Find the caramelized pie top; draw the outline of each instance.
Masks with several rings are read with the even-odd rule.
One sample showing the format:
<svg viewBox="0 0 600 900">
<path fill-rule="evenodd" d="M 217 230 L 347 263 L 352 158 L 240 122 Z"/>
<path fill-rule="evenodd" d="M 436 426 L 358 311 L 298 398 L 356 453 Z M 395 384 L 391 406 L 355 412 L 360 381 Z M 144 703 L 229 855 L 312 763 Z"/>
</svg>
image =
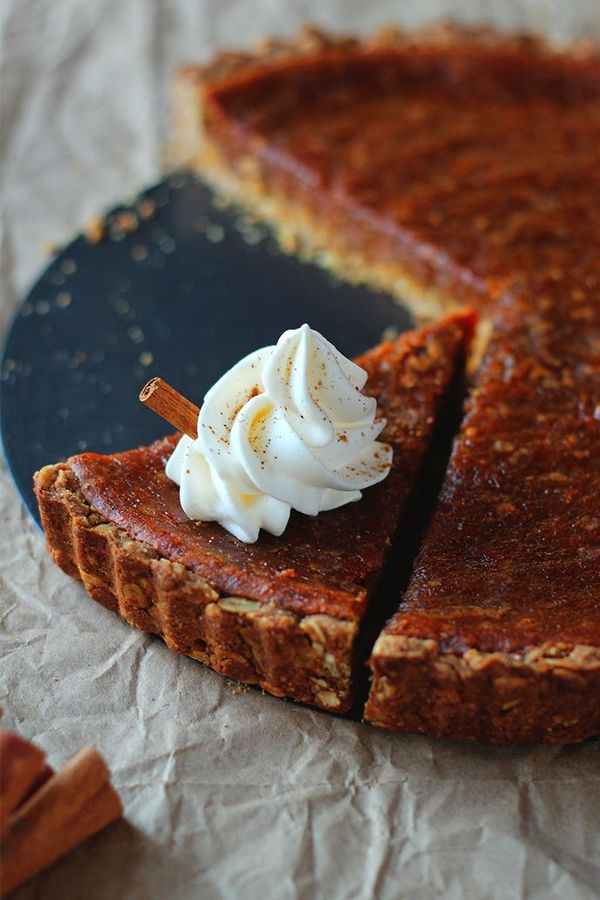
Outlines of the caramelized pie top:
<svg viewBox="0 0 600 900">
<path fill-rule="evenodd" d="M 164 475 L 164 464 L 176 440 L 169 437 L 150 446 L 109 456 L 86 452 L 68 460 L 78 479 L 85 499 L 103 518 L 125 530 L 129 536 L 148 544 L 166 558 L 183 564 L 206 579 L 221 592 L 266 602 L 270 601 L 302 615 L 320 613 L 356 621 L 361 619 L 366 608 L 368 593 L 380 571 L 400 513 L 405 504 L 428 445 L 440 403 L 464 357 L 465 345 L 474 327 L 472 314 L 453 315 L 443 322 L 402 336 L 395 342 L 382 344 L 355 360 L 370 373 L 364 392 L 378 399 L 378 414 L 388 420 L 381 438 L 394 447 L 392 471 L 383 482 L 366 490 L 360 502 L 311 517 L 293 512 L 284 535 L 275 538 L 263 532 L 255 545 L 243 544 L 215 523 L 189 521 L 179 505 L 178 487 Z"/>
<path fill-rule="evenodd" d="M 259 160 L 262 178 L 275 198 L 282 195 L 338 222 L 343 209 L 346 244 L 369 254 L 374 266 L 402 257 L 419 284 L 433 284 L 458 299 L 488 303 L 535 272 L 560 270 L 571 264 L 574 247 L 580 260 L 596 266 L 600 228 L 600 62 L 593 56 L 558 55 L 528 42 L 471 40 L 460 35 L 455 40 L 418 44 L 399 37 L 389 45 L 349 42 L 291 54 L 276 52 L 262 64 L 242 59 L 203 74 L 202 90 L 206 131 L 233 170 Z"/>
</svg>

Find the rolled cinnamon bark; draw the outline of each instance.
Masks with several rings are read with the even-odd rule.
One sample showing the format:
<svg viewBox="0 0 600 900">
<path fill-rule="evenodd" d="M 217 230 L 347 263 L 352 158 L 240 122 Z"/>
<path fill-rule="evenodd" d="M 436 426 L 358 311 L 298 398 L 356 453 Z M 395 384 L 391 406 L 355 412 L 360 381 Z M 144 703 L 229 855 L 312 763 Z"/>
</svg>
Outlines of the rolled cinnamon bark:
<svg viewBox="0 0 600 900">
<path fill-rule="evenodd" d="M 21 803 L 52 774 L 52 769 L 47 765 L 44 752 L 33 744 L 16 733 L 8 730 L 0 730 L 0 839 L 5 835 L 10 817 Z"/>
<path fill-rule="evenodd" d="M 7 894 L 74 847 L 122 815 L 122 807 L 119 797 L 110 783 L 110 773 L 102 757 L 93 747 L 85 747 L 61 771 L 54 775 L 34 794 L 10 816 L 2 850 L 2 891 Z"/>
<path fill-rule="evenodd" d="M 199 408 L 161 378 L 156 377 L 150 380 L 142 389 L 139 395 L 140 401 L 159 415 L 176 429 L 195 439 L 197 435 L 197 428 Z"/>
</svg>

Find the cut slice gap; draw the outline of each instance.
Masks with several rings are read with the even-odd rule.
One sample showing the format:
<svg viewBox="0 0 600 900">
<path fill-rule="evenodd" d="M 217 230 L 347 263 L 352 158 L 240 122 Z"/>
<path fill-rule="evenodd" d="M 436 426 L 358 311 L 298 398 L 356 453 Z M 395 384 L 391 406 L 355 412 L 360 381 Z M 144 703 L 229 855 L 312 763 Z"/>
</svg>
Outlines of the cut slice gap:
<svg viewBox="0 0 600 900">
<path fill-rule="evenodd" d="M 455 437 L 459 432 L 463 416 L 467 385 L 464 366 L 466 358 L 458 368 L 441 401 L 430 443 L 397 526 L 386 562 L 367 617 L 363 620 L 356 646 L 355 662 L 356 682 L 356 698 L 348 717 L 358 721 L 364 721 L 364 710 L 371 683 L 371 673 L 368 663 L 375 643 L 389 618 L 396 612 L 399 596 L 405 591 L 409 583 L 414 563 L 438 501 Z"/>
</svg>

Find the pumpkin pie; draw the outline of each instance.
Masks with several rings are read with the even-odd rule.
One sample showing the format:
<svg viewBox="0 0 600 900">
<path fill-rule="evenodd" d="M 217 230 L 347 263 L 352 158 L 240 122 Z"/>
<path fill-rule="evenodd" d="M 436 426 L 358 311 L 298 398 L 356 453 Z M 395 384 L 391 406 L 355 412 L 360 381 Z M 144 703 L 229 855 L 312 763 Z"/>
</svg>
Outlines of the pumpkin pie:
<svg viewBox="0 0 600 900">
<path fill-rule="evenodd" d="M 165 476 L 165 465 L 176 444 L 178 436 L 168 437 L 149 446 L 114 455 L 84 453 L 35 473 L 35 489 L 51 556 L 66 573 L 81 580 L 91 597 L 143 631 L 160 635 L 171 648 L 201 661 L 231 678 L 257 685 L 270 692 L 341 713 L 352 705 L 356 668 L 363 665 L 365 650 L 359 650 L 371 618 L 383 615 L 378 585 L 395 531 L 400 528 L 398 550 L 409 536 L 402 525 L 415 503 L 436 421 L 445 414 L 456 379 L 460 378 L 467 344 L 473 329 L 473 314 L 463 313 L 375 347 L 356 361 L 369 373 L 365 393 L 378 399 L 378 415 L 388 420 L 381 439 L 393 446 L 393 466 L 386 480 L 366 490 L 361 501 L 313 517 L 294 513 L 281 538 L 262 533 L 255 544 L 244 544 L 215 523 L 188 520 L 181 508 L 177 486 Z"/>
<path fill-rule="evenodd" d="M 365 718 L 380 727 L 467 739 L 573 741 L 600 733 L 600 520 L 600 262 L 600 61 L 583 46 L 557 51 L 536 40 L 443 26 L 409 36 L 389 29 L 370 39 L 330 38 L 309 29 L 292 42 L 264 42 L 256 53 L 224 53 L 206 67 L 183 67 L 174 85 L 178 156 L 226 196 L 273 225 L 284 247 L 393 294 L 420 316 L 434 317 L 467 303 L 481 311 L 492 336 L 474 381 L 439 500 L 408 586 L 371 653 L 372 685 Z M 387 481 L 368 490 L 360 503 L 311 518 L 295 515 L 286 534 L 244 547 L 215 525 L 187 522 L 163 470 L 175 438 L 117 456 L 81 455 L 37 473 L 36 488 L 51 553 L 67 572 L 82 579 L 91 595 L 141 629 L 162 635 L 170 646 L 236 678 L 323 708 L 345 711 L 352 703 L 352 682 L 366 648 L 367 627 L 383 615 L 387 599 L 376 588 L 397 520 L 406 521 L 434 424 L 470 327 L 470 316 L 443 322 L 363 357 L 398 460 Z"/>
<path fill-rule="evenodd" d="M 174 88 L 179 157 L 224 194 L 273 225 L 283 245 L 353 278 L 389 291 L 420 316 L 436 316 L 466 302 L 482 312 L 491 340 L 474 383 L 435 515 L 399 609 L 375 645 L 371 659 L 373 683 L 365 717 L 381 727 L 466 739 L 572 741 L 600 733 L 600 587 L 598 498 L 600 494 L 600 261 L 600 60 L 594 48 L 572 46 L 559 51 L 533 38 L 442 26 L 415 35 L 389 30 L 368 39 L 332 38 L 309 29 L 292 42 L 266 42 L 253 54 L 223 54 L 207 66 L 181 69 Z"/>
</svg>

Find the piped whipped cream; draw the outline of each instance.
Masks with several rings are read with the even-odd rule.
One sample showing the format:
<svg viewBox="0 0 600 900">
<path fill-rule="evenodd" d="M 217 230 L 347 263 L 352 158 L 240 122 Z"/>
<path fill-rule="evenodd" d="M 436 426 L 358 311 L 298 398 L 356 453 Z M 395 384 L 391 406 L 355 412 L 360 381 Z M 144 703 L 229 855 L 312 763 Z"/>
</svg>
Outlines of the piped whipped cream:
<svg viewBox="0 0 600 900">
<path fill-rule="evenodd" d="M 197 439 L 183 435 L 166 465 L 166 475 L 180 486 L 180 504 L 189 518 L 217 522 L 243 542 L 255 543 L 261 528 L 277 536 L 284 532 L 292 509 L 313 516 L 361 499 L 362 491 L 386 478 L 392 463 L 392 447 L 376 440 L 387 422 L 376 418 L 376 400 L 361 393 L 368 373 L 345 357 L 319 333 L 306 325 L 285 332 L 274 346 L 265 347 L 246 356 L 216 382 L 207 393 L 199 414 Z"/>
</svg>

